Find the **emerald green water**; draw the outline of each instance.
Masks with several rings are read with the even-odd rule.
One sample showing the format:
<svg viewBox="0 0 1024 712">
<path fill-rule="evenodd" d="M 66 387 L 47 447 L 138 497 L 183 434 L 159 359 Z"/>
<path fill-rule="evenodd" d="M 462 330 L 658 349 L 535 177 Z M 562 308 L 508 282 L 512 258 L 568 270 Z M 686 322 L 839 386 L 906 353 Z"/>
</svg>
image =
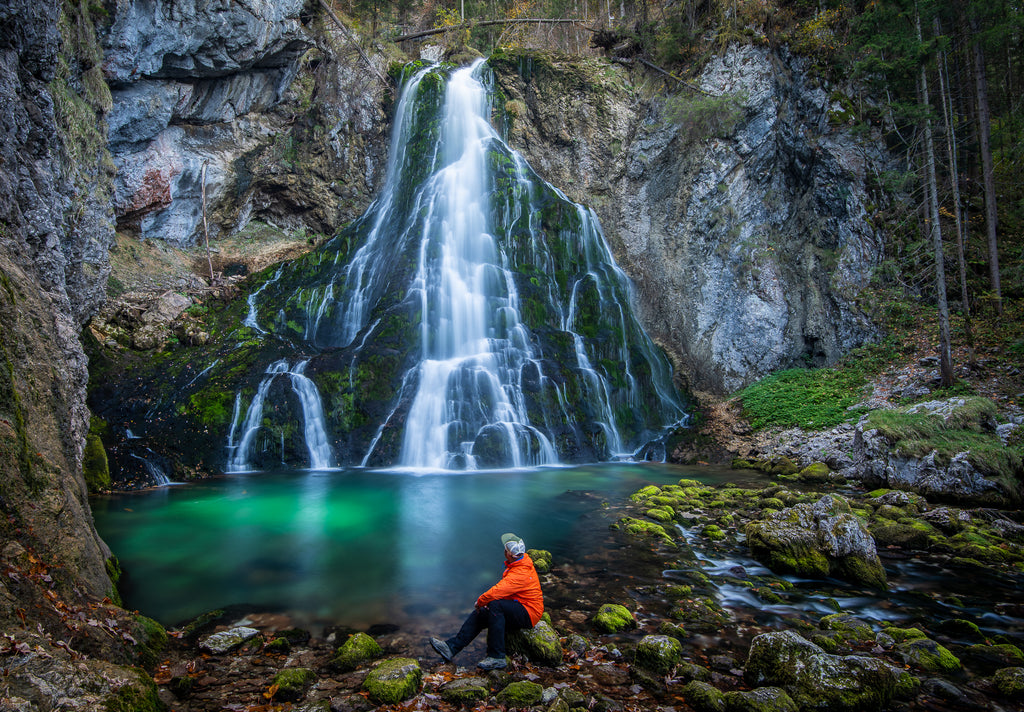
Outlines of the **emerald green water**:
<svg viewBox="0 0 1024 712">
<path fill-rule="evenodd" d="M 557 556 L 570 556 L 591 533 L 583 521 L 606 501 L 620 502 L 645 483 L 664 484 L 689 476 L 707 482 L 732 480 L 738 473 L 678 468 L 664 465 L 609 463 L 578 467 L 451 474 L 412 474 L 367 470 L 260 472 L 95 499 L 92 504 L 97 528 L 126 571 L 121 586 L 126 605 L 171 626 L 209 610 L 236 604 L 288 613 L 304 624 L 366 625 L 432 615 L 440 608 L 465 609 L 481 591 L 496 581 L 501 567 L 500 534 L 512 530 L 525 538 L 528 547 L 547 549 Z"/>
</svg>

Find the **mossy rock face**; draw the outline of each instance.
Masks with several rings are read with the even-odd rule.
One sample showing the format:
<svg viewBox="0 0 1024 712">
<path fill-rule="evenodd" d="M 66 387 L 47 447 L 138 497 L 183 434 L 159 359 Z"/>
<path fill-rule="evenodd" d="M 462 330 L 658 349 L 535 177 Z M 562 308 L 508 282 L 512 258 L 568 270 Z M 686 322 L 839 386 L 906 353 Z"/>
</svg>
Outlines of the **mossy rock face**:
<svg viewBox="0 0 1024 712">
<path fill-rule="evenodd" d="M 381 656 L 383 651 L 378 643 L 370 635 L 361 632 L 351 635 L 337 651 L 331 661 L 331 665 L 336 669 L 343 672 L 353 670 L 366 663 Z"/>
<path fill-rule="evenodd" d="M 90 429 L 86 437 L 82 466 L 84 478 L 89 492 L 94 493 L 109 489 L 111 484 L 108 458 L 99 432 L 105 425 L 101 419 L 93 417 L 90 424 Z"/>
<path fill-rule="evenodd" d="M 753 690 L 725 692 L 723 696 L 726 712 L 799 712 L 799 708 L 789 695 L 783 689 L 776 687 L 762 687 Z"/>
<path fill-rule="evenodd" d="M 647 635 L 639 643 L 636 650 L 636 665 L 657 673 L 667 673 L 682 660 L 682 647 L 678 638 L 665 635 Z"/>
<path fill-rule="evenodd" d="M 725 702 L 723 693 L 709 683 L 695 680 L 686 684 L 683 688 L 683 695 L 687 704 L 697 712 L 726 712 Z"/>
<path fill-rule="evenodd" d="M 514 708 L 528 707 L 537 704 L 542 701 L 543 693 L 543 686 L 537 683 L 523 680 L 511 683 L 496 695 L 496 699 L 500 702 Z"/>
<path fill-rule="evenodd" d="M 1024 667 L 1012 667 L 999 670 L 993 675 L 993 680 L 997 690 L 1003 695 L 1014 700 L 1024 700 Z"/>
<path fill-rule="evenodd" d="M 316 675 L 310 668 L 288 668 L 277 672 L 272 681 L 272 685 L 277 687 L 275 698 L 280 701 L 291 702 L 297 701 L 304 697 L 309 688 L 316 680 Z"/>
<path fill-rule="evenodd" d="M 548 622 L 541 620 L 532 629 L 521 629 L 509 632 L 506 637 L 510 652 L 522 654 L 532 662 L 551 667 L 555 667 L 561 663 L 563 655 L 559 637 Z"/>
<path fill-rule="evenodd" d="M 958 672 L 961 668 L 960 660 L 943 646 L 928 638 L 915 638 L 899 644 L 897 650 L 908 664 L 912 665 L 929 674 L 948 674 Z"/>
<path fill-rule="evenodd" d="M 551 552 L 546 550 L 534 549 L 530 549 L 526 552 L 534 564 L 535 568 L 538 573 L 546 573 L 550 571 L 553 559 Z"/>
<path fill-rule="evenodd" d="M 770 686 L 783 688 L 801 709 L 817 709 L 841 712 L 858 712 L 884 709 L 894 696 L 900 670 L 879 659 L 855 656 L 830 655 L 792 630 L 757 635 L 752 642 L 744 672 L 745 681 L 753 687 Z"/>
<path fill-rule="evenodd" d="M 379 704 L 394 704 L 410 698 L 417 694 L 422 678 L 422 672 L 417 661 L 411 658 L 393 658 L 380 663 L 373 668 L 363 682 L 363 688 L 368 694 L 371 700 Z"/>
<path fill-rule="evenodd" d="M 605 604 L 600 607 L 598 612 L 593 619 L 594 626 L 599 630 L 606 633 L 617 633 L 636 626 L 636 622 L 634 616 L 628 609 L 619 604 Z"/>
<path fill-rule="evenodd" d="M 440 688 L 442 698 L 448 703 L 463 705 L 471 705 L 476 702 L 486 699 L 490 695 L 489 680 L 479 677 L 467 677 L 451 680 Z"/>
</svg>

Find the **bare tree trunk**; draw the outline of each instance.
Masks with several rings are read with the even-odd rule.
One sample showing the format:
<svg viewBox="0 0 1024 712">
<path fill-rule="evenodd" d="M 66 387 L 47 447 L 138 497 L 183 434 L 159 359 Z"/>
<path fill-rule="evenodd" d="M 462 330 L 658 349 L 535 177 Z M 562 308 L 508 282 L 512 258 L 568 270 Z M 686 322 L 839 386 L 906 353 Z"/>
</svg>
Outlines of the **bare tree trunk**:
<svg viewBox="0 0 1024 712">
<path fill-rule="evenodd" d="M 940 337 L 939 352 L 941 385 L 948 388 L 955 383 L 952 361 L 950 323 L 944 268 L 944 256 L 937 193 L 934 144 L 932 128 L 926 66 L 922 62 L 919 72 L 919 84 L 922 104 L 925 110 L 924 130 L 925 146 L 925 156 L 929 221 L 929 230 L 934 248 L 936 287 Z M 915 2 L 915 16 L 918 41 L 921 42 L 921 28 L 919 11 Z"/>
<path fill-rule="evenodd" d="M 964 223 L 961 212 L 960 178 L 957 159 L 955 125 L 948 76 L 946 70 L 946 51 L 939 52 L 938 72 L 939 86 L 945 130 L 946 144 L 949 161 L 950 180 L 953 196 L 953 210 L 956 233 L 957 252 L 965 335 L 968 348 L 968 360 L 970 364 L 975 365 L 974 341 L 969 297 L 965 254 Z M 937 17 L 933 26 L 934 36 L 939 37 L 942 32 Z"/>
<path fill-rule="evenodd" d="M 982 161 L 982 171 L 989 259 L 990 285 L 993 295 L 996 313 L 1001 315 L 1002 311 L 997 232 L 998 228 L 997 203 L 993 160 L 991 149 L 991 115 L 988 98 L 987 81 L 983 51 L 978 36 L 978 24 L 976 18 L 971 18 L 970 24 L 973 35 L 971 39 L 972 51 L 972 65 L 976 89 L 979 145 Z"/>
<path fill-rule="evenodd" d="M 215 282 L 214 271 L 212 265 L 212 260 L 208 236 L 208 228 L 206 206 L 206 176 L 208 161 L 204 161 L 201 170 L 201 205 L 204 241 L 209 270 L 210 285 L 213 286 Z"/>
</svg>

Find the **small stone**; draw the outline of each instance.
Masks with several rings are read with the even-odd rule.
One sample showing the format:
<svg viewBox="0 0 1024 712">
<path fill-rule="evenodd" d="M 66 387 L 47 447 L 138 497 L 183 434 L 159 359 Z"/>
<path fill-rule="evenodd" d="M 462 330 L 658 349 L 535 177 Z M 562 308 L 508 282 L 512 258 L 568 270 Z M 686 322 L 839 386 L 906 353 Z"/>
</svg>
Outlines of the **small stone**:
<svg viewBox="0 0 1024 712">
<path fill-rule="evenodd" d="M 199 647 L 214 654 L 222 654 L 235 648 L 259 634 L 258 630 L 246 627 L 237 627 L 212 634 L 200 640 Z"/>
<path fill-rule="evenodd" d="M 363 682 L 363 689 L 367 691 L 371 699 L 379 704 L 394 704 L 410 698 L 417 693 L 422 679 L 422 672 L 416 660 L 409 658 L 393 658 L 380 663 L 372 669 Z"/>
<path fill-rule="evenodd" d="M 1010 667 L 996 671 L 993 678 L 996 687 L 1002 695 L 1015 700 L 1024 700 L 1024 667 Z"/>
<path fill-rule="evenodd" d="M 487 679 L 479 677 L 467 677 L 452 680 L 440 688 L 441 695 L 444 700 L 453 704 L 469 704 L 486 699 L 490 694 L 490 686 Z"/>
<path fill-rule="evenodd" d="M 543 693 L 543 686 L 537 683 L 523 680 L 511 683 L 496 695 L 496 699 L 500 702 L 516 708 L 528 707 L 541 701 Z"/>
</svg>

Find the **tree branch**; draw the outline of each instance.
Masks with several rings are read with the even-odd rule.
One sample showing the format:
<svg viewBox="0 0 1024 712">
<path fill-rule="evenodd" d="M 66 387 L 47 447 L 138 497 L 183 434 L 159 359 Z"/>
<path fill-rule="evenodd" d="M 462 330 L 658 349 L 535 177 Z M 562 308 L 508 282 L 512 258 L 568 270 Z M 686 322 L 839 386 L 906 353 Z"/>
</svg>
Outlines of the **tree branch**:
<svg viewBox="0 0 1024 712">
<path fill-rule="evenodd" d="M 583 24 L 584 20 L 572 19 L 520 18 L 516 19 L 490 20 L 476 22 L 465 22 L 460 24 L 442 28 L 436 28 L 400 36 L 394 39 L 395 43 L 436 35 L 452 30 L 476 27 L 521 23 L 556 24 Z M 584 27 L 588 31 L 594 32 L 594 28 Z"/>
<path fill-rule="evenodd" d="M 364 61 L 389 90 L 391 90 L 391 84 L 387 77 L 374 65 L 369 57 L 360 46 L 349 30 L 339 18 L 325 0 L 319 0 L 320 7 L 323 7 L 348 40 L 357 50 Z"/>
</svg>

